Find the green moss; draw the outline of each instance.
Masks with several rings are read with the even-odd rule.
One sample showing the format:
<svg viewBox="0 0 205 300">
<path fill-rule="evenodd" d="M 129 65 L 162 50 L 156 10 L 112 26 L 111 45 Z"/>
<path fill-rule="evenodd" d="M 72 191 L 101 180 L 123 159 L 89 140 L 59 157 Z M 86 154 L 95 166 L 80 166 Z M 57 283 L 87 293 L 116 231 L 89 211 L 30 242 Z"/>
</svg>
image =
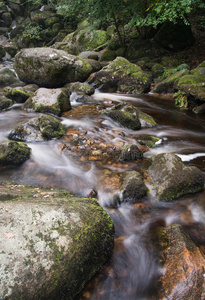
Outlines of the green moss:
<svg viewBox="0 0 205 300">
<path fill-rule="evenodd" d="M 22 142 L 9 141 L 6 143 L 1 143 L 0 146 L 0 163 L 4 165 L 10 164 L 8 165 L 18 165 L 26 161 L 30 156 L 31 150 L 26 144 Z"/>
<path fill-rule="evenodd" d="M 133 130 L 138 130 L 141 128 L 141 124 L 139 120 L 138 116 L 132 114 L 128 112 L 116 110 L 110 110 L 110 111 L 103 112 L 110 117 L 115 121 L 116 121 L 122 125 L 123 126 L 129 128 Z"/>
<path fill-rule="evenodd" d="M 40 117 L 40 123 L 39 121 L 40 128 L 42 135 L 45 139 L 59 138 L 63 136 L 65 133 L 65 129 L 61 123 L 60 122 L 60 121 L 53 117 L 49 116 L 44 116 Z"/>
<path fill-rule="evenodd" d="M 109 50 L 110 49 L 106 50 L 105 50 L 102 55 L 100 59 L 100 61 L 112 61 L 114 60 L 116 56 L 115 51 Z"/>
</svg>

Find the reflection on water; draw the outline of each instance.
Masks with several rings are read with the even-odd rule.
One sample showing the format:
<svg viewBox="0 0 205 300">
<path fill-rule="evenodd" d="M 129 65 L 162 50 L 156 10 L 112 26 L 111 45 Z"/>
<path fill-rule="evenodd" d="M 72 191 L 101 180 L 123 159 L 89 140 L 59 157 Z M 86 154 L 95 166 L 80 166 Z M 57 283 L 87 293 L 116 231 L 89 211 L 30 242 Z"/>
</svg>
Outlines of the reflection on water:
<svg viewBox="0 0 205 300">
<path fill-rule="evenodd" d="M 133 170 L 141 167 L 136 162 L 120 164 L 114 155 L 109 155 L 120 149 L 125 144 L 131 143 L 136 144 L 139 136 L 153 135 L 160 138 L 159 142 L 152 148 L 144 154 L 145 158 L 149 158 L 159 153 L 172 152 L 180 156 L 186 163 L 197 166 L 205 172 L 205 118 L 195 116 L 192 112 L 176 109 L 168 100 L 163 101 L 148 95 L 142 97 L 138 95 L 138 97 L 113 94 L 104 94 L 96 93 L 93 97 L 105 105 L 123 101 L 132 103 L 154 117 L 159 125 L 153 128 L 143 128 L 138 131 L 126 129 L 110 119 L 101 115 L 77 118 L 71 116 L 60 119 L 68 130 L 66 136 L 60 139 L 41 143 L 30 143 L 29 146 L 32 150 L 32 157 L 19 168 L 1 168 L 0 179 L 12 180 L 17 182 L 45 187 L 65 188 L 85 197 L 94 187 L 98 192 L 99 202 L 103 205 L 108 205 L 113 193 L 118 190 L 120 182 L 120 173 L 125 170 Z M 133 300 L 144 300 L 155 299 L 156 281 L 157 276 L 163 271 L 159 265 L 158 258 L 151 244 L 152 230 L 159 221 L 163 227 L 176 222 L 186 226 L 192 237 L 198 246 L 205 246 L 205 241 L 196 234 L 198 229 L 204 233 L 205 219 L 205 192 L 185 197 L 170 203 L 159 203 L 154 199 L 154 194 L 150 194 L 143 202 L 133 205 L 123 205 L 114 209 L 105 207 L 115 222 L 115 248 L 111 260 L 88 285 L 77 299 L 122 300 L 126 299 Z M 11 129 L 22 122 L 38 115 L 12 109 L 0 114 L 0 140 L 5 139 Z"/>
</svg>

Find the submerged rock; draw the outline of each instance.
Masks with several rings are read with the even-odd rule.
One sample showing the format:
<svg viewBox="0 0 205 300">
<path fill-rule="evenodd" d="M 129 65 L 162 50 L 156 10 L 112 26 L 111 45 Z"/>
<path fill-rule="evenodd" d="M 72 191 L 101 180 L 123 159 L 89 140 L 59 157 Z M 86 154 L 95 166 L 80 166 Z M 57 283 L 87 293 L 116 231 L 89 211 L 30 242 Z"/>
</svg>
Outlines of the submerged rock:
<svg viewBox="0 0 205 300">
<path fill-rule="evenodd" d="M 35 93 L 33 97 L 29 98 L 25 103 L 23 107 L 23 109 L 27 110 L 28 111 L 33 111 L 45 113 L 50 113 L 58 116 L 63 112 L 65 112 L 71 109 L 70 100 L 70 95 L 69 91 L 65 88 L 51 89 L 43 88 L 39 88 Z"/>
<path fill-rule="evenodd" d="M 34 83 L 40 86 L 54 88 L 61 87 L 67 83 L 71 82 L 80 81 L 85 81 L 92 72 L 92 68 L 89 63 L 85 60 L 79 57 L 69 54 L 62 50 L 53 49 L 48 47 L 48 48 L 38 47 L 40 48 L 34 48 L 22 49 L 15 57 L 14 64 L 14 68 L 21 81 L 28 83 Z"/>
<path fill-rule="evenodd" d="M 1 261 L 0 269 L 1 273 L 0 290 L 0 298 L 5 299 L 22 299 L 26 297 L 30 299 L 61 299 L 65 298 L 69 300 L 73 299 L 80 291 L 88 281 L 106 262 L 111 257 L 114 241 L 114 228 L 113 223 L 106 211 L 101 207 L 95 199 L 72 197 L 68 191 L 59 191 L 51 189 L 44 189 L 29 187 L 22 185 L 17 185 L 1 182 L 0 191 L 0 217 L 1 221 L 0 225 Z"/>
<path fill-rule="evenodd" d="M 162 259 L 165 272 L 160 278 L 160 286 L 158 299 L 177 299 L 184 300 L 189 299 L 193 300 L 198 299 L 204 299 L 205 291 L 205 281 L 204 274 L 205 258 L 199 249 L 185 232 L 182 226 L 177 224 L 174 224 L 164 228 L 158 228 L 156 232 L 156 236 L 158 240 L 158 244 L 160 247 L 160 255 Z"/>
<path fill-rule="evenodd" d="M 124 93 L 144 93 L 149 92 L 150 88 L 150 80 L 145 72 L 138 66 L 129 62 L 129 61 L 122 57 L 118 57 L 106 66 L 101 70 L 93 75 L 89 80 L 89 83 L 92 83 L 95 87 L 100 89 L 100 91 L 107 92 L 114 92 L 118 91 Z"/>
<path fill-rule="evenodd" d="M 19 165 L 23 163 L 28 159 L 30 158 L 31 150 L 26 144 L 22 142 L 10 141 L 0 142 L 0 164 L 5 165 Z"/>
<path fill-rule="evenodd" d="M 191 193 L 195 193 L 203 190 L 205 181 L 205 177 L 202 171 L 200 171 L 197 167 L 184 165 L 180 158 L 176 155 L 171 153 L 164 153 L 158 155 L 154 157 L 152 164 L 148 170 L 148 174 L 150 177 L 153 184 L 156 189 L 156 196 L 162 201 L 168 201 L 173 200 L 187 194 Z"/>
<path fill-rule="evenodd" d="M 54 138 L 58 138 L 62 137 L 65 133 L 65 129 L 64 127 L 59 120 L 54 117 L 47 115 L 46 115 L 34 118 L 23 124 L 19 125 L 8 134 L 9 139 L 14 140 L 28 142 L 36 142 L 53 139 Z"/>
</svg>

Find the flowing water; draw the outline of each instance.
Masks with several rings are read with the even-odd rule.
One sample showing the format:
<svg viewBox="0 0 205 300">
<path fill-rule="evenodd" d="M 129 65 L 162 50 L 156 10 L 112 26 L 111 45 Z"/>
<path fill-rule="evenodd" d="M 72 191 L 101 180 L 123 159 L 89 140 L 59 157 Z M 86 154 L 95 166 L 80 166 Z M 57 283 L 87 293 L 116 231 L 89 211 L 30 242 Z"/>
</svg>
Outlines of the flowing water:
<svg viewBox="0 0 205 300">
<path fill-rule="evenodd" d="M 115 247 L 111 260 L 89 283 L 77 298 L 82 299 L 118 300 L 155 299 L 157 277 L 163 272 L 157 255 L 152 245 L 152 230 L 159 222 L 164 226 L 175 223 L 183 224 L 197 244 L 203 251 L 205 243 L 205 191 L 194 195 L 188 195 L 170 203 L 159 203 L 151 192 L 141 202 L 133 205 L 122 204 L 118 207 L 112 207 L 113 195 L 119 191 L 121 174 L 126 170 L 142 170 L 151 157 L 159 153 L 170 152 L 176 153 L 187 164 L 196 166 L 205 172 L 205 120 L 204 116 L 198 116 L 187 110 L 181 110 L 175 107 L 172 101 L 158 98 L 154 95 L 134 96 L 111 94 L 104 94 L 96 92 L 94 96 L 104 107 L 110 107 L 115 103 L 123 101 L 131 103 L 154 117 L 158 125 L 152 128 L 142 128 L 139 132 L 123 128 L 108 118 L 98 114 L 94 106 L 74 106 L 71 112 L 62 116 L 61 121 L 67 128 L 67 134 L 62 139 L 36 143 L 27 143 L 32 150 L 32 157 L 20 167 L 5 167 L 1 169 L 0 180 L 10 180 L 20 183 L 35 185 L 42 187 L 64 188 L 82 196 L 87 196 L 93 189 L 97 191 L 99 202 L 108 212 L 114 221 L 115 227 Z M 151 135 L 159 138 L 157 144 L 144 153 L 144 161 L 125 163 L 121 163 L 115 158 L 118 151 L 124 144 L 129 143 L 135 144 L 144 137 Z M 4 140 L 12 128 L 21 122 L 26 121 L 38 114 L 23 112 L 18 105 L 6 111 L 0 113 L 0 140 Z"/>
</svg>

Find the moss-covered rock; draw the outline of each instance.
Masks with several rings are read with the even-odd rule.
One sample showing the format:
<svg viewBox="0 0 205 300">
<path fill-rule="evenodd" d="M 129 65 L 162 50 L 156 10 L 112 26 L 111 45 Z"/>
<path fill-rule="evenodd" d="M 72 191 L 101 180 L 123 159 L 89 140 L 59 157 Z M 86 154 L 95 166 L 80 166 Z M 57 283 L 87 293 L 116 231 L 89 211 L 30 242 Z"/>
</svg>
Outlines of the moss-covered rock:
<svg viewBox="0 0 205 300">
<path fill-rule="evenodd" d="M 13 101 L 12 100 L 7 98 L 4 96 L 0 96 L 0 111 L 1 111 L 8 108 L 13 105 Z"/>
<path fill-rule="evenodd" d="M 205 114 L 205 103 L 199 106 L 194 107 L 192 111 L 196 114 Z"/>
<path fill-rule="evenodd" d="M 94 87 L 86 83 L 74 82 L 76 83 L 71 83 L 65 86 L 67 87 L 73 92 L 78 92 L 83 93 L 89 95 L 90 95 L 94 94 L 95 91 Z"/>
<path fill-rule="evenodd" d="M 139 146 L 132 144 L 134 145 L 127 144 L 129 145 L 125 145 L 122 149 L 119 157 L 119 161 L 133 161 L 138 159 L 142 159 L 143 158 L 143 154 L 141 150 L 137 147 Z"/>
<path fill-rule="evenodd" d="M 92 72 L 92 68 L 88 62 L 79 57 L 68 54 L 64 51 L 50 48 L 40 48 L 23 49 L 15 56 L 14 65 L 15 70 L 21 80 L 27 83 L 34 83 L 40 86 L 49 87 L 53 88 L 62 86 L 69 82 L 81 81 L 85 81 Z"/>
<path fill-rule="evenodd" d="M 29 98 L 29 94 L 25 91 L 23 87 L 19 87 L 11 88 L 13 87 L 8 87 L 4 89 L 4 92 L 5 96 L 9 98 L 18 103 L 23 103 Z"/>
<path fill-rule="evenodd" d="M 107 261 L 111 257 L 114 241 L 114 228 L 113 223 L 106 211 L 99 205 L 97 200 L 71 196 L 69 192 L 64 190 L 59 191 L 52 189 L 43 189 L 18 185 L 1 182 L 0 193 L 0 213 L 1 223 L 0 227 L 1 257 L 1 271 L 0 294 L 0 298 L 18 299 L 22 299 L 26 296 L 30 299 L 62 299 L 65 297 L 69 300 L 74 299 L 88 281 Z"/>
<path fill-rule="evenodd" d="M 149 147 L 150 148 L 155 146 L 158 141 L 159 143 L 160 139 L 160 138 L 154 136 L 146 135 L 139 135 L 137 138 L 138 142 L 143 146 Z"/>
<path fill-rule="evenodd" d="M 204 273 L 205 257 L 187 234 L 181 225 L 177 224 L 174 224 L 167 227 L 157 229 L 154 238 L 158 241 L 157 246 L 163 267 L 164 273 L 160 276 L 159 283 L 160 281 L 157 299 L 165 299 L 202 299 L 205 292 L 205 282 Z"/>
<path fill-rule="evenodd" d="M 0 46 L 0 60 L 5 56 L 6 52 L 3 46 L 1 44 Z"/>
<path fill-rule="evenodd" d="M 108 49 L 104 51 L 100 58 L 100 61 L 113 61 L 115 59 L 116 55 L 115 51 L 113 51 Z"/>
<path fill-rule="evenodd" d="M 65 128 L 57 118 L 47 115 L 42 115 L 44 116 L 37 117 L 30 120 L 29 121 L 19 125 L 9 133 L 8 137 L 12 140 L 28 142 L 36 142 L 53 139 L 53 138 L 57 138 L 57 139 L 61 137 L 65 134 Z"/>
<path fill-rule="evenodd" d="M 141 124 L 138 115 L 134 115 L 131 113 L 118 110 L 106 110 L 108 111 L 103 111 L 104 114 L 108 116 L 112 119 L 120 124 L 124 127 L 126 127 L 133 130 L 137 130 L 141 129 Z"/>
<path fill-rule="evenodd" d="M 162 73 L 163 75 L 165 69 L 161 64 L 157 63 L 153 65 L 151 70 L 154 78 L 161 76 L 162 76 Z"/>
<path fill-rule="evenodd" d="M 39 88 L 35 93 L 33 97 L 29 98 L 24 104 L 22 108 L 28 111 L 33 111 L 45 113 L 50 113 L 58 116 L 63 112 L 67 111 L 71 109 L 70 100 L 70 94 L 68 90 L 69 89 L 64 88 L 52 89 L 43 88 Z"/>
<path fill-rule="evenodd" d="M 7 68 L 1 68 L 0 71 L 0 85 L 4 86 L 6 85 L 10 85 L 16 83 L 14 84 L 19 83 L 20 83 L 20 82 L 17 77 L 13 71 Z"/>
<path fill-rule="evenodd" d="M 157 84 L 153 90 L 153 92 L 158 93 L 172 93 L 178 88 L 176 88 L 179 81 L 181 77 L 183 77 L 188 74 L 189 74 L 189 70 L 185 69 L 184 69 L 175 73 L 170 76 L 169 76 L 164 80 L 158 84 Z"/>
<path fill-rule="evenodd" d="M 141 68 L 136 65 L 131 63 L 126 59 L 121 57 L 117 57 L 117 58 L 106 66 L 92 77 L 89 82 L 93 84 L 96 87 L 105 92 L 109 92 L 111 87 L 115 91 L 126 93 L 137 93 L 148 92 L 150 88 L 150 80 L 147 76 L 145 72 L 141 70 Z"/>
<path fill-rule="evenodd" d="M 205 177 L 203 173 L 197 168 L 193 166 L 189 167 L 184 165 L 181 160 L 178 156 L 170 153 L 165 153 L 157 155 L 154 159 L 151 166 L 149 167 L 148 172 L 150 179 L 156 190 L 156 194 L 157 198 L 161 201 L 168 201 L 176 199 L 184 195 L 191 193 L 195 193 L 203 190 L 205 181 Z"/>
<path fill-rule="evenodd" d="M 19 165 L 23 163 L 28 159 L 29 159 L 31 152 L 31 150 L 25 143 L 21 142 L 10 141 L 0 142 L 0 164 L 5 165 Z"/>
<path fill-rule="evenodd" d="M 192 98 L 193 99 L 197 102 L 202 101 L 200 102 L 204 102 L 205 100 L 205 67 L 203 67 L 199 66 L 199 67 L 191 71 L 189 75 L 188 73 L 187 75 L 180 78 L 177 84 L 177 88 L 185 92 L 188 98 Z"/>
</svg>

